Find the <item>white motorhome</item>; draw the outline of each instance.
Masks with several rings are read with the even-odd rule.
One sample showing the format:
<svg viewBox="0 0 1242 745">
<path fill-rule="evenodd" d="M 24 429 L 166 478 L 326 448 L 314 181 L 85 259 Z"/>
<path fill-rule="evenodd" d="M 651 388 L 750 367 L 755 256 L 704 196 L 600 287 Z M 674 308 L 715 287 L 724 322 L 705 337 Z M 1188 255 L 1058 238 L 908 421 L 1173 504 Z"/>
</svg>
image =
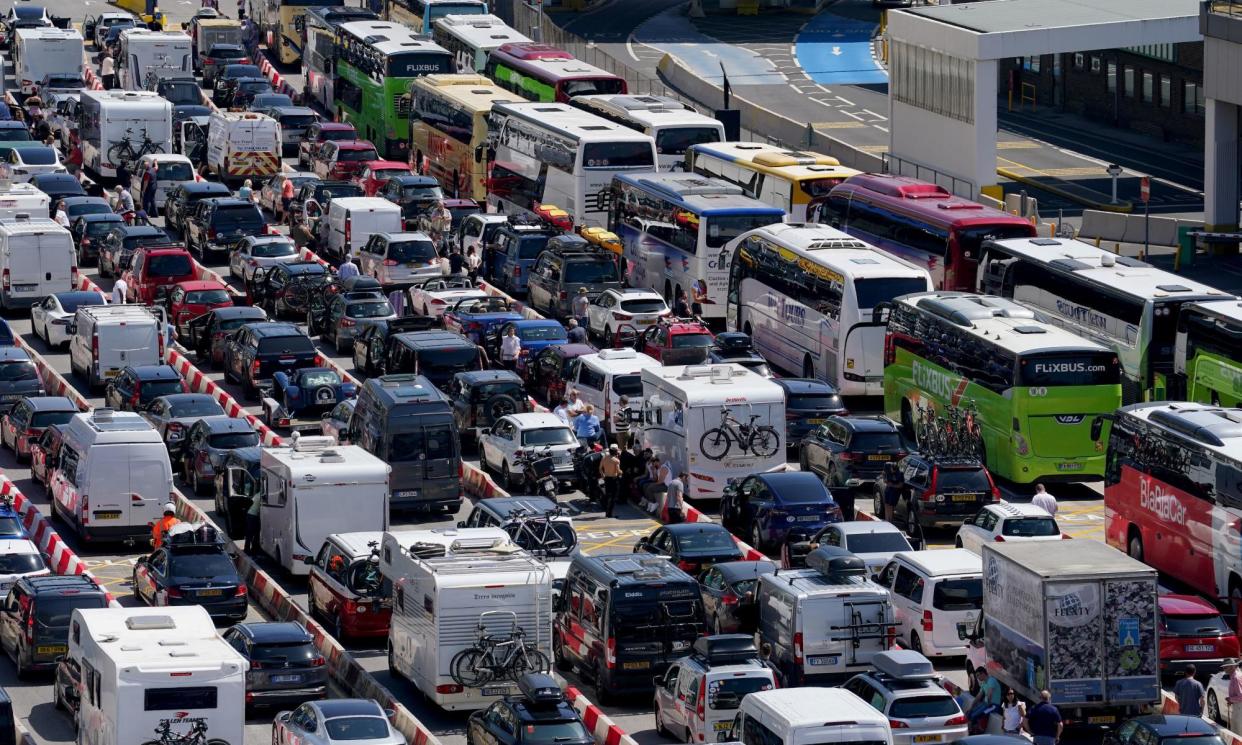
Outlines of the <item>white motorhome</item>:
<svg viewBox="0 0 1242 745">
<path fill-rule="evenodd" d="M 463 686 L 452 676 L 450 664 L 460 651 L 475 646 L 481 634 L 511 638 L 520 628 L 527 646 L 542 654 L 541 664 L 546 665 L 551 655 L 552 573 L 544 564 L 512 543 L 507 533 L 499 528 L 466 528 L 386 533 L 381 545 L 381 572 L 393 587 L 393 608 L 389 639 L 390 660 L 395 673 L 410 680 L 428 698 L 446 710 L 480 710 L 504 695 L 518 692 L 512 680 L 487 681 L 480 687 Z"/>
<path fill-rule="evenodd" d="M 172 103 L 153 91 L 136 91 L 114 90 L 105 91 L 83 90 L 80 97 L 77 124 L 82 140 L 84 165 L 98 175 L 111 178 L 117 175 L 117 164 L 129 159 L 131 168 L 141 155 L 172 152 Z"/>
<path fill-rule="evenodd" d="M 71 615 L 67 663 L 76 667 L 81 679 L 77 742 L 83 745 L 128 745 L 134 743 L 197 743 L 239 745 L 244 742 L 246 672 L 250 666 L 244 657 L 220 637 L 207 611 L 200 606 L 75 609 Z"/>
<path fill-rule="evenodd" d="M 95 408 L 90 412 L 76 414 L 63 428 L 63 443 L 54 463 L 50 466 L 48 479 L 55 513 L 72 526 L 84 540 L 102 539 L 144 543 L 153 523 L 160 519 L 163 505 L 168 502 L 174 490 L 172 469 L 167 449 L 160 434 L 140 414 Z"/>
<path fill-rule="evenodd" d="M 750 474 L 783 469 L 785 465 L 785 392 L 780 386 L 738 364 L 714 364 L 647 368 L 641 370 L 643 388 L 642 421 L 638 426 L 644 445 L 676 472 L 684 471 L 690 476 L 685 496 L 695 499 L 720 499 L 728 480 Z M 767 441 L 764 454 L 757 455 L 737 442 L 738 424 L 774 427 L 778 442 Z M 702 444 L 710 433 L 713 440 L 723 436 L 729 445 L 726 453 L 717 460 L 706 456 Z M 734 423 L 725 425 L 726 413 Z M 725 444 L 715 444 L 715 453 Z"/>
<path fill-rule="evenodd" d="M 92 391 L 97 389 L 127 366 L 136 365 L 162 364 L 165 360 L 165 345 L 162 309 L 132 304 L 80 306 L 70 327 L 70 367 L 72 372 L 86 379 Z"/>
<path fill-rule="evenodd" d="M 50 214 L 50 197 L 32 184 L 9 181 L 0 181 L 0 219 L 7 218 L 14 218 L 19 214 L 42 215 Z"/>
<path fill-rule="evenodd" d="M 119 54 L 116 65 L 118 84 L 122 89 L 134 91 L 152 90 L 156 81 L 161 78 L 181 75 L 192 76 L 194 72 L 193 66 L 192 41 L 187 34 L 175 31 L 154 31 L 140 27 L 126 30 L 121 33 Z"/>
<path fill-rule="evenodd" d="M 13 51 L 14 75 L 23 94 L 32 94 L 46 74 L 61 74 L 83 76 L 84 41 L 80 32 L 75 29 L 52 28 L 17 28 Z"/>
<path fill-rule="evenodd" d="M 280 122 L 264 114 L 253 112 L 216 112 L 211 115 L 208 131 L 207 160 L 209 168 L 223 179 L 239 179 L 248 177 L 265 178 L 280 172 L 281 164 L 280 156 L 282 148 Z"/>
<path fill-rule="evenodd" d="M 30 214 L 22 213 L 13 218 L 0 220 L 0 306 L 7 310 L 16 307 L 27 308 L 51 293 L 73 291 L 76 269 L 76 251 L 69 231 L 54 221 L 42 216 L 32 218 Z"/>
<path fill-rule="evenodd" d="M 387 530 L 389 517 L 388 500 L 390 466 L 361 447 L 336 444 L 331 437 L 295 437 L 291 447 L 263 449 L 260 462 L 262 477 L 260 512 L 260 548 L 291 574 L 307 576 L 317 552 L 330 533 Z M 230 483 L 244 492 L 250 476 L 241 468 L 230 474 Z"/>
</svg>

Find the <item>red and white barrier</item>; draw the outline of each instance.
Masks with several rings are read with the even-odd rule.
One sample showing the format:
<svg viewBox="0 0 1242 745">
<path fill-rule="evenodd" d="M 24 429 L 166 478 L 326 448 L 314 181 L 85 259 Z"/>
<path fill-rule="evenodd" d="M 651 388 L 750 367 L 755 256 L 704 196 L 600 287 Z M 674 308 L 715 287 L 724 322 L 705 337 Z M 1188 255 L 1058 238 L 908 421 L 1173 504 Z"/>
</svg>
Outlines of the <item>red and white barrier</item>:
<svg viewBox="0 0 1242 745">
<path fill-rule="evenodd" d="M 600 745 L 637 745 L 636 740 L 617 725 L 597 706 L 591 702 L 574 686 L 566 686 L 566 694 L 572 705 L 582 718 L 584 724 L 592 733 L 596 742 Z"/>
<path fill-rule="evenodd" d="M 250 423 L 260 435 L 262 445 L 270 447 L 279 447 L 283 445 L 282 439 L 261 420 L 246 410 L 227 391 L 210 379 L 188 360 L 184 353 L 176 349 L 170 349 L 168 353 L 168 363 L 174 367 L 194 392 L 211 395 L 224 409 L 227 416 L 244 419 Z"/>
<path fill-rule="evenodd" d="M 301 96 L 301 91 L 297 90 L 281 76 L 271 63 L 264 57 L 259 58 L 259 68 L 262 74 L 267 77 L 273 88 L 277 93 L 282 93 L 296 99 Z"/>
<path fill-rule="evenodd" d="M 316 253 L 307 247 L 304 246 L 299 248 L 299 258 L 303 261 L 313 261 L 325 267 L 330 268 L 330 264 Z"/>
</svg>

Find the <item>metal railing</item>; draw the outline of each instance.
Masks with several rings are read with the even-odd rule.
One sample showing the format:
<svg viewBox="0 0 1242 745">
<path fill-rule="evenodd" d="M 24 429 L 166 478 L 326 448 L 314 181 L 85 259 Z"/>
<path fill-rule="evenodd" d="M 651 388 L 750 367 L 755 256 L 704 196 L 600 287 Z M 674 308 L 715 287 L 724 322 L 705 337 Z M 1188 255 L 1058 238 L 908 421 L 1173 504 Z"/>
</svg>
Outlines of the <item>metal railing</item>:
<svg viewBox="0 0 1242 745">
<path fill-rule="evenodd" d="M 944 187 L 954 194 L 969 199 L 976 199 L 976 185 L 971 181 L 942 172 L 917 162 L 900 157 L 889 152 L 884 152 L 880 154 L 882 160 L 884 173 L 907 176 L 920 180 L 937 184 Z"/>
</svg>

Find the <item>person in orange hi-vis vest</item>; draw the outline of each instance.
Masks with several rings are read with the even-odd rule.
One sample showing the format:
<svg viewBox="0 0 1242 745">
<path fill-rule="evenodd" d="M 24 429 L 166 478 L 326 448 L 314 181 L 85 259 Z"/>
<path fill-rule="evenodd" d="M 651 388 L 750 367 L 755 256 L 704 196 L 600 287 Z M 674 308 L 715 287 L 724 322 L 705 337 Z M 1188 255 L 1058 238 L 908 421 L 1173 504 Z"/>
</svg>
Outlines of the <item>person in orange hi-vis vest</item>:
<svg viewBox="0 0 1242 745">
<path fill-rule="evenodd" d="M 164 505 L 163 510 L 163 517 L 158 521 L 153 524 L 152 533 L 152 544 L 154 549 L 158 549 L 161 547 L 164 534 L 174 526 L 181 522 L 175 515 L 175 505 L 170 502 Z"/>
</svg>

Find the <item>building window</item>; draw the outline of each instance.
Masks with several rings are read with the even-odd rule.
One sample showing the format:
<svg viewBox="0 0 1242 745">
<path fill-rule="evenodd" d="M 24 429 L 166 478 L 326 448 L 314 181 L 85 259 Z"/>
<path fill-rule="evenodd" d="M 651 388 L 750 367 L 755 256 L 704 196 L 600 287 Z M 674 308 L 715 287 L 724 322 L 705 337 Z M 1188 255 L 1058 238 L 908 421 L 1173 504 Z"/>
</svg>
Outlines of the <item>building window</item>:
<svg viewBox="0 0 1242 745">
<path fill-rule="evenodd" d="M 1037 55 L 1033 56 L 1023 58 L 1023 68 L 1027 71 L 1038 74 L 1040 71 L 1040 67 L 1041 57 Z"/>
<path fill-rule="evenodd" d="M 1183 112 L 1187 114 L 1203 115 L 1204 111 L 1204 96 L 1202 86 L 1192 81 L 1185 81 L 1183 88 Z"/>
<path fill-rule="evenodd" d="M 1172 108 L 1172 95 L 1171 91 L 1172 81 L 1169 75 L 1162 74 L 1160 77 L 1160 106 L 1164 108 Z"/>
<path fill-rule="evenodd" d="M 1101 57 L 1094 55 L 1091 58 L 1091 72 L 1094 74 L 1098 74 L 1101 70 Z"/>
<path fill-rule="evenodd" d="M 1074 69 L 1080 70 L 1084 69 L 1085 65 L 1085 55 L 1082 53 L 1074 53 Z"/>
<path fill-rule="evenodd" d="M 1110 61 L 1107 65 L 1107 89 L 1109 93 L 1115 93 L 1117 89 L 1117 67 L 1115 62 Z"/>
<path fill-rule="evenodd" d="M 1142 101 L 1149 104 L 1153 102 L 1154 88 L 1154 78 L 1153 73 L 1144 71 L 1142 76 L 1143 78 Z"/>
<path fill-rule="evenodd" d="M 1123 75 L 1124 95 L 1129 98 L 1133 98 L 1135 94 L 1135 69 L 1126 65 L 1123 70 Z"/>
</svg>

